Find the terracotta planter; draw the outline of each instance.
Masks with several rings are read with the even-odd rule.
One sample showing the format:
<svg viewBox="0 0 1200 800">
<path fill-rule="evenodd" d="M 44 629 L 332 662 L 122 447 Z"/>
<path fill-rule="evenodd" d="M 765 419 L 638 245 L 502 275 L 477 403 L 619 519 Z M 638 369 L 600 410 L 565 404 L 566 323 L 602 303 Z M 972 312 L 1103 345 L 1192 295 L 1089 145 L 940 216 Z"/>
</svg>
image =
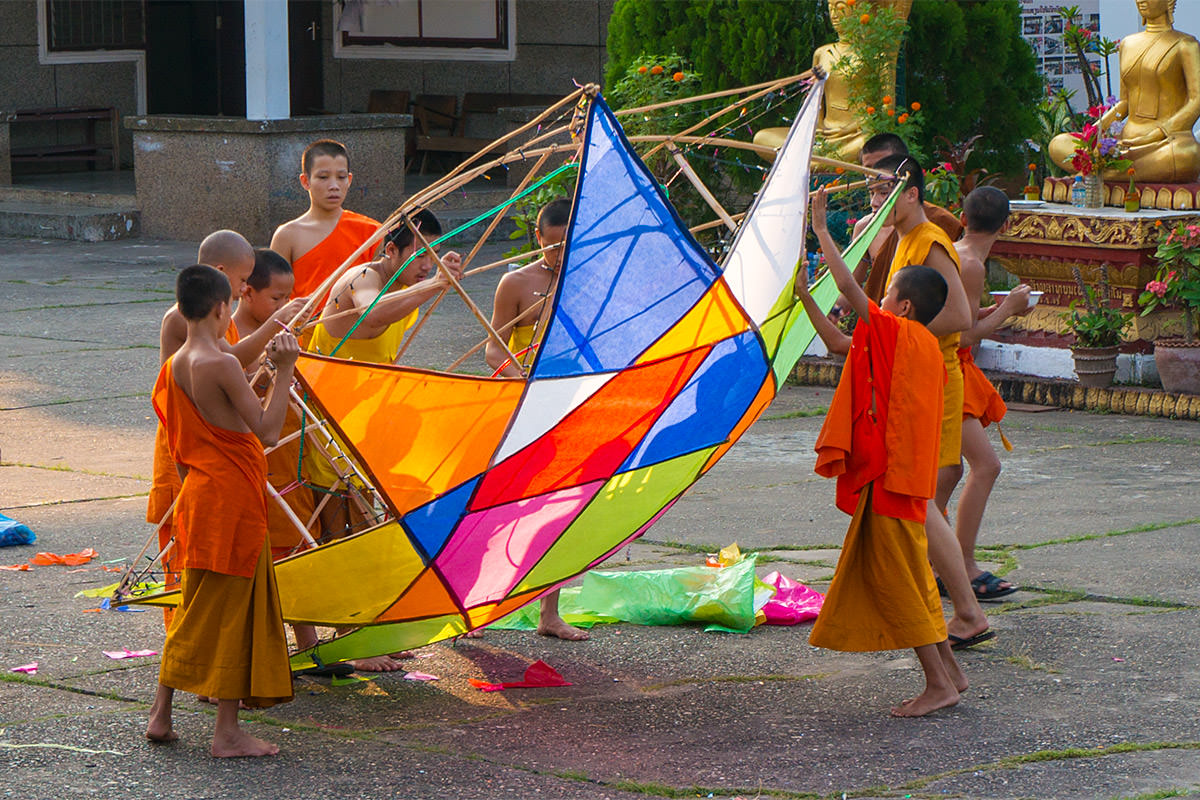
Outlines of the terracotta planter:
<svg viewBox="0 0 1200 800">
<path fill-rule="evenodd" d="M 1111 385 L 1116 371 L 1116 361 L 1119 350 L 1118 346 L 1112 347 L 1073 347 L 1072 352 L 1075 364 L 1075 371 L 1079 381 L 1082 385 L 1090 387 L 1106 387 Z"/>
<path fill-rule="evenodd" d="M 1165 391 L 1176 393 L 1200 394 L 1200 342 L 1189 343 L 1181 339 L 1160 339 L 1155 342 L 1154 356 L 1156 366 Z"/>
</svg>

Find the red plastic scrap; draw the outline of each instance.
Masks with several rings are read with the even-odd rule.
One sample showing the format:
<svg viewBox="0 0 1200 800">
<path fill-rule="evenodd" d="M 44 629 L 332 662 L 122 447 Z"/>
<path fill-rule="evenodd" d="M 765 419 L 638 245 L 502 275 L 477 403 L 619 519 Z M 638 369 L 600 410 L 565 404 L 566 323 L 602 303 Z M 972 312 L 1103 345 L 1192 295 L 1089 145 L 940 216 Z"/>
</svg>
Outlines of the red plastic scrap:
<svg viewBox="0 0 1200 800">
<path fill-rule="evenodd" d="M 469 679 L 470 684 L 483 691 L 500 691 L 511 688 L 543 688 L 569 686 L 574 684 L 565 680 L 554 668 L 539 659 L 528 667 L 524 675 L 524 680 L 499 683 L 492 683 L 476 679 Z"/>
</svg>

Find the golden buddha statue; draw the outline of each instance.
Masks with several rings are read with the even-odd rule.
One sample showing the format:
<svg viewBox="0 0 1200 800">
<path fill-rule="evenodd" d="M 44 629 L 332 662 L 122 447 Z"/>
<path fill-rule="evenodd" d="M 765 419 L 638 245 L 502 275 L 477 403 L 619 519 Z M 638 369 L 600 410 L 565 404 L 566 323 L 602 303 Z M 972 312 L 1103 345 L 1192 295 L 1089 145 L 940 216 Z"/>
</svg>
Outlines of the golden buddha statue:
<svg viewBox="0 0 1200 800">
<path fill-rule="evenodd" d="M 1173 28 L 1173 16 L 1176 0 L 1135 0 L 1144 24 L 1144 31 L 1124 37 L 1119 51 L 1120 93 L 1119 101 L 1100 118 L 1100 127 L 1103 132 L 1114 122 L 1125 119 L 1124 127 L 1117 136 L 1120 155 L 1131 161 L 1138 183 L 1192 183 L 1200 176 L 1200 147 L 1191 130 L 1200 116 L 1200 41 Z M 1050 141 L 1049 152 L 1051 159 L 1069 171 L 1077 140 L 1069 134 L 1061 134 Z M 1107 171 L 1103 177 L 1114 180 L 1125 178 L 1122 174 Z"/>
<path fill-rule="evenodd" d="M 832 151 L 830 155 L 845 161 L 856 162 L 866 138 L 850 105 L 845 77 L 833 67 L 851 51 L 841 39 L 844 32 L 844 21 L 848 15 L 863 11 L 845 0 L 827 0 L 830 19 L 839 36 L 839 40 L 816 49 L 813 56 L 813 67 L 823 69 L 828 76 L 825 84 L 822 104 L 817 123 L 817 135 Z M 779 149 L 786 137 L 789 128 L 763 128 L 754 137 L 754 143 Z M 913 0 L 873 0 L 874 6 L 891 8 L 898 18 L 907 20 Z M 897 53 L 892 53 L 890 71 L 885 80 L 885 95 L 895 95 L 895 66 Z"/>
</svg>

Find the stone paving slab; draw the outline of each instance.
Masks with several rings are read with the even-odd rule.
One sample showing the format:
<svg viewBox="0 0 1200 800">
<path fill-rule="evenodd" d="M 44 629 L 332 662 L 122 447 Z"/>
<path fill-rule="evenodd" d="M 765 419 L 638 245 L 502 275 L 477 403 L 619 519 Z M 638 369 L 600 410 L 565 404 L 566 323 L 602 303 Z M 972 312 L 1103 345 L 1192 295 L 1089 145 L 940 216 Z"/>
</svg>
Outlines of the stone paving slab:
<svg viewBox="0 0 1200 800">
<path fill-rule="evenodd" d="M 1014 441 L 980 537 L 987 564 L 1031 588 L 987 608 L 996 639 L 960 656 L 972 684 L 960 705 L 924 720 L 892 720 L 887 708 L 921 688 L 912 653 L 854 654 L 818 650 L 807 644 L 808 628 L 759 628 L 746 635 L 707 634 L 697 627 L 596 626 L 588 643 L 549 641 L 530 632 L 489 631 L 481 640 L 426 647 L 410 668 L 440 676 L 438 682 L 417 683 L 393 674 L 338 687 L 317 678 L 298 681 L 296 701 L 248 717 L 253 730 L 284 745 L 279 758 L 229 764 L 207 758 L 213 710 L 185 696 L 176 700 L 181 744 L 155 748 L 140 738 L 157 677 L 157 658 L 112 662 L 101 650 L 162 648 L 161 613 L 85 612 L 99 603 L 73 594 L 114 581 L 97 563 L 132 558 L 149 536 L 144 497 L 101 499 L 145 489 L 155 423 L 145 397 L 102 400 L 116 384 L 146 394 L 157 370 L 157 330 L 177 265 L 191 263 L 196 244 L 145 241 L 90 244 L 5 240 L 0 282 L 20 305 L 80 304 L 0 321 L 0 408 L 13 409 L 12 397 L 77 398 L 82 402 L 0 411 L 0 510 L 34 527 L 38 544 L 0 550 L 0 563 L 18 563 L 42 549 L 65 554 L 94 546 L 101 556 L 82 573 L 56 567 L 0 575 L 0 761 L 5 767 L 0 797 L 462 797 L 838 797 L 1125 798 L 1200 785 L 1199 741 L 1200 647 L 1194 635 L 1200 612 L 1190 566 L 1200 558 L 1195 493 L 1200 424 L 1065 411 L 1011 414 L 1004 429 Z M 650 569 L 699 564 L 706 552 L 733 542 L 763 553 L 759 575 L 775 569 L 823 586 L 849 519 L 833 507 L 834 485 L 812 474 L 813 447 L 832 389 L 790 386 L 739 444 L 640 541 L 621 551 L 605 568 Z M 451 297 L 433 315 L 427 338 L 411 352 L 413 363 L 443 366 L 482 337 L 462 303 Z M 514 679 L 536 658 L 554 665 L 573 687 L 482 694 L 467 679 Z M 35 659 L 43 671 L 28 678 L 4 670 Z M 156 302 L 105 306 L 113 297 L 139 299 L 142 289 Z M 8 745 L 53 744 L 114 753 Z M 490 289 L 473 290 L 489 311 Z"/>
</svg>

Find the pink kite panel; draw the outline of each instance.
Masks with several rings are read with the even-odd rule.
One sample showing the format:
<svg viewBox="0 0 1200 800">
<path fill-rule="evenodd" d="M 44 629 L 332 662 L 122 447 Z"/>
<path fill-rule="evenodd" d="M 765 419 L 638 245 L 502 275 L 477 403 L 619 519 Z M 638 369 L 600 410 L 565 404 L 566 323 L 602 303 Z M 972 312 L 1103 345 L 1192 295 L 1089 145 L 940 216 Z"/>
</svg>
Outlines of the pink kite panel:
<svg viewBox="0 0 1200 800">
<path fill-rule="evenodd" d="M 493 507 L 467 515 L 435 561 L 453 593 L 465 607 L 501 601 L 552 546 L 567 527 L 606 482 L 602 480 Z"/>
</svg>

